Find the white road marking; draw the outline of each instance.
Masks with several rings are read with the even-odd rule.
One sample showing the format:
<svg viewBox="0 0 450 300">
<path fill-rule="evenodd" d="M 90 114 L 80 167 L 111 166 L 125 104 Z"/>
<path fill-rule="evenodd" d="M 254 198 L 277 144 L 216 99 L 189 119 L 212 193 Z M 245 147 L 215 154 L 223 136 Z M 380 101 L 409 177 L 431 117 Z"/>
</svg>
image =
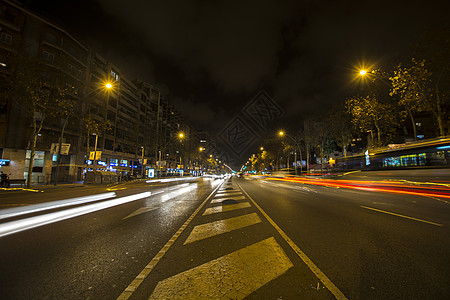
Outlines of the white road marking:
<svg viewBox="0 0 450 300">
<path fill-rule="evenodd" d="M 160 260 L 165 254 L 173 244 L 202 208 L 210 199 L 221 185 L 220 183 L 217 188 L 204 200 L 194 212 L 178 230 L 151 261 L 147 265 L 118 297 L 117 300 L 125 300 L 130 298 L 134 292 L 140 285 L 150 273 Z"/>
<path fill-rule="evenodd" d="M 433 225 L 438 226 L 444 226 L 441 224 L 424 220 L 407 216 L 399 214 L 386 211 L 373 208 L 364 206 L 360 206 L 360 207 L 371 210 L 383 213 L 400 217 L 417 221 Z"/>
<path fill-rule="evenodd" d="M 238 229 L 262 222 L 256 213 L 252 213 L 237 217 L 221 220 L 200 225 L 195 226 L 183 245 L 208 238 L 232 231 Z"/>
<path fill-rule="evenodd" d="M 234 204 L 218 206 L 207 208 L 203 214 L 203 216 L 217 213 L 226 212 L 235 210 L 240 209 L 251 207 L 250 203 L 248 202 L 243 202 L 245 203 Z"/>
<path fill-rule="evenodd" d="M 273 237 L 267 239 L 214 260 L 166 279 L 158 283 L 158 284 L 149 299 L 243 299 L 264 285 L 280 276 L 290 269 L 293 265 L 282 249 Z"/>
<path fill-rule="evenodd" d="M 138 209 L 134 212 L 123 218 L 122 220 L 124 220 L 131 217 L 144 213 L 158 209 L 160 207 L 154 207 L 148 206 L 150 207 L 143 207 Z"/>
<path fill-rule="evenodd" d="M 226 197 L 235 196 L 242 195 L 242 193 L 240 192 L 234 192 L 232 193 L 217 193 L 215 196 L 215 198 Z"/>
<path fill-rule="evenodd" d="M 256 202 L 248 193 L 243 190 L 239 183 L 235 182 L 240 188 L 243 192 L 252 202 L 259 210 L 269 222 L 278 232 L 283 238 L 302 260 L 307 266 L 316 276 L 324 285 L 335 297 L 337 299 L 342 300 L 347 299 L 345 296 L 334 284 L 314 263 L 286 234 L 269 216 Z"/>
<path fill-rule="evenodd" d="M 211 201 L 212 204 L 218 203 L 222 203 L 222 201 L 227 200 L 242 200 L 246 199 L 245 196 L 230 196 L 232 197 L 227 197 L 217 198 L 216 200 L 216 198 Z"/>
</svg>

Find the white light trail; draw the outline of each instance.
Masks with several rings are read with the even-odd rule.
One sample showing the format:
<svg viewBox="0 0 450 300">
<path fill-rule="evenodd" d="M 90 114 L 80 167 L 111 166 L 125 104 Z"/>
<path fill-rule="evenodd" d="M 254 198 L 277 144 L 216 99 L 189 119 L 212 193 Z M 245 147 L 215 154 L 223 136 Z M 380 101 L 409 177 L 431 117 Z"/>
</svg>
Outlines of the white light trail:
<svg viewBox="0 0 450 300">
<path fill-rule="evenodd" d="M 111 192 L 94 195 L 84 196 L 75 198 L 53 201 L 49 202 L 30 205 L 22 207 L 16 207 L 4 209 L 0 211 L 0 220 L 3 219 L 19 216 L 21 215 L 34 213 L 52 209 L 55 209 L 63 207 L 82 204 L 114 197 L 116 196 L 115 192 Z"/>
<path fill-rule="evenodd" d="M 92 204 L 74 208 L 67 209 L 62 211 L 50 213 L 15 221 L 0 224 L 0 237 L 20 232 L 26 230 L 49 224 L 61 221 L 93 212 L 119 205 L 129 202 L 135 201 L 143 198 L 150 197 L 151 191 L 137 194 Z"/>
<path fill-rule="evenodd" d="M 185 181 L 190 181 L 198 179 L 198 177 L 186 177 L 188 178 L 181 177 L 177 177 L 175 178 L 168 178 L 153 180 L 147 180 L 146 183 L 159 183 L 172 182 L 184 180 Z"/>
</svg>

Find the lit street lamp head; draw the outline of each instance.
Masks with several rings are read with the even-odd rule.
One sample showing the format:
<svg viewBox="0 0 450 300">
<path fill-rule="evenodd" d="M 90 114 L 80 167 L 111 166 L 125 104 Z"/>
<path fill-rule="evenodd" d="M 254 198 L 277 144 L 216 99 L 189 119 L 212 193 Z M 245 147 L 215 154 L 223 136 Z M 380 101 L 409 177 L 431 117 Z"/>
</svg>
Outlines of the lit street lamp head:
<svg viewBox="0 0 450 300">
<path fill-rule="evenodd" d="M 178 135 L 180 139 L 183 139 L 184 137 L 184 133 L 180 132 Z"/>
<path fill-rule="evenodd" d="M 362 70 L 358 73 L 363 76 L 366 75 L 367 71 L 366 73 L 366 70 Z"/>
<path fill-rule="evenodd" d="M 284 131 L 279 131 L 278 135 L 279 133 L 279 136 L 283 136 L 285 134 Z"/>
<path fill-rule="evenodd" d="M 112 88 L 112 84 L 111 83 L 107 83 L 106 85 L 105 83 L 105 87 L 108 89 L 111 89 Z"/>
</svg>

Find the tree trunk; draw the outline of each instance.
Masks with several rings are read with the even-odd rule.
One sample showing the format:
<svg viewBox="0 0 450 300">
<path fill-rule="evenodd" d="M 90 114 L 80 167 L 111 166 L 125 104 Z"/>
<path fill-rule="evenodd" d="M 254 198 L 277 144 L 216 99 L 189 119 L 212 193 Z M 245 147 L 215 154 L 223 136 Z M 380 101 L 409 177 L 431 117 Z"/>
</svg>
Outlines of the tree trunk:
<svg viewBox="0 0 450 300">
<path fill-rule="evenodd" d="M 438 123 L 439 131 L 439 135 L 444 137 L 445 133 L 442 117 L 442 110 L 441 103 L 440 99 L 438 86 L 436 84 L 435 88 L 436 100 L 436 108 L 434 111 Z"/>
<path fill-rule="evenodd" d="M 32 174 L 34 163 L 35 152 L 37 140 L 38 135 L 42 129 L 44 117 L 43 116 L 40 122 L 39 127 L 38 129 L 36 125 L 37 120 L 35 114 L 33 117 L 33 133 L 31 145 L 30 150 L 31 151 L 30 156 L 30 160 L 28 170 L 27 182 L 27 186 L 28 188 L 31 186 Z"/>
<path fill-rule="evenodd" d="M 306 172 L 308 175 L 309 171 L 310 160 L 309 156 L 310 158 L 309 147 L 310 149 L 309 143 L 306 143 L 305 148 L 306 146 Z"/>
<path fill-rule="evenodd" d="M 34 164 L 35 150 L 37 141 L 37 137 L 38 135 L 35 128 L 34 127 L 30 151 L 31 151 L 30 155 L 30 159 L 28 168 L 27 185 L 28 189 L 31 185 L 32 175 L 33 166 Z"/>
<path fill-rule="evenodd" d="M 324 166 L 323 159 L 323 142 L 320 146 L 320 150 L 321 162 L 321 174 L 323 174 L 323 164 Z"/>
<path fill-rule="evenodd" d="M 414 140 L 417 141 L 417 130 L 415 120 L 413 115 L 410 109 L 409 108 L 407 109 L 411 120 L 413 128 Z"/>
<path fill-rule="evenodd" d="M 54 181 L 54 185 L 56 186 L 59 175 L 59 171 L 61 162 L 61 154 L 62 142 L 66 125 L 68 121 L 68 117 L 70 116 L 67 116 L 63 125 L 60 138 L 59 141 L 59 146 L 57 159 L 57 163 Z"/>
</svg>

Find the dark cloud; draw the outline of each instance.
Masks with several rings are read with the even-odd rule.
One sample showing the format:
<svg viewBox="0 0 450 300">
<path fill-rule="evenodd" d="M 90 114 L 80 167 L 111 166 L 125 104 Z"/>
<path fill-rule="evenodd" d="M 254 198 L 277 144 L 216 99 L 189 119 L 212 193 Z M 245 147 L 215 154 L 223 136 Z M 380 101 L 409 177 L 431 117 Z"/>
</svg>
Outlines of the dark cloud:
<svg viewBox="0 0 450 300">
<path fill-rule="evenodd" d="M 69 30 L 96 47 L 105 56 L 118 64 L 130 77 L 137 76 L 163 87 L 171 100 L 185 117 L 195 125 L 218 131 L 261 89 L 265 89 L 284 108 L 286 119 L 296 121 L 317 112 L 326 113 L 327 109 L 353 92 L 352 77 L 356 66 L 362 64 L 385 68 L 408 56 L 418 40 L 427 30 L 444 25 L 449 19 L 449 4 L 444 0 L 426 1 L 357 1 L 353 0 L 333 1 L 222 1 L 210 1 L 192 0 L 178 1 L 130 0 L 63 1 L 57 5 L 45 0 L 40 0 L 34 5 L 44 7 L 49 14 L 64 16 L 62 23 L 67 25 Z"/>
<path fill-rule="evenodd" d="M 277 53 L 282 46 L 281 33 L 283 23 L 294 16 L 289 7 L 279 6 L 277 2 L 243 1 L 141 1 L 139 5 L 132 5 L 128 2 L 100 0 L 106 12 L 126 23 L 142 35 L 151 51 L 170 60 L 178 65 L 184 72 L 187 80 L 195 82 L 203 79 L 203 75 L 208 76 L 218 89 L 231 93 L 238 93 L 242 91 L 254 91 L 264 79 L 275 75 L 277 68 Z"/>
</svg>

